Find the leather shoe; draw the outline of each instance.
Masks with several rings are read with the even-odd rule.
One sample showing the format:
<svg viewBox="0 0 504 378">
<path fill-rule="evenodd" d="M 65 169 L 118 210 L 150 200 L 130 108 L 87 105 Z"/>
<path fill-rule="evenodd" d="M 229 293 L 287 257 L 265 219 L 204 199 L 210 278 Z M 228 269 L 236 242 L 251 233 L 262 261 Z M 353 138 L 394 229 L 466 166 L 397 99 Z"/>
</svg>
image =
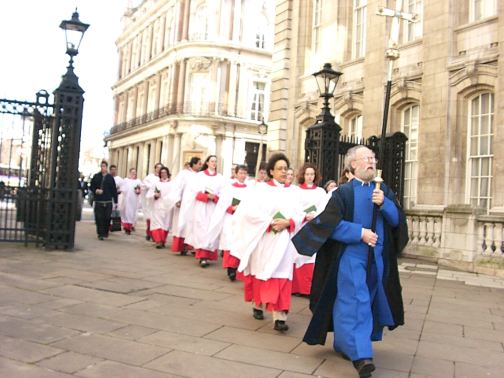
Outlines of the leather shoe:
<svg viewBox="0 0 504 378">
<path fill-rule="evenodd" d="M 360 378 L 368 378 L 372 376 L 371 372 L 372 373 L 375 369 L 375 366 L 372 361 L 371 359 L 361 359 L 353 361 L 353 364 L 358 373 Z"/>
<path fill-rule="evenodd" d="M 258 320 L 264 320 L 264 315 L 263 310 L 254 308 L 253 311 L 253 317 Z"/>
<path fill-rule="evenodd" d="M 199 263 L 201 264 L 199 265 L 203 268 L 205 268 L 209 265 L 208 260 L 204 259 L 201 259 Z"/>
<path fill-rule="evenodd" d="M 278 331 L 283 332 L 287 331 L 289 328 L 285 321 L 281 320 L 275 320 L 275 322 L 274 329 Z"/>
</svg>

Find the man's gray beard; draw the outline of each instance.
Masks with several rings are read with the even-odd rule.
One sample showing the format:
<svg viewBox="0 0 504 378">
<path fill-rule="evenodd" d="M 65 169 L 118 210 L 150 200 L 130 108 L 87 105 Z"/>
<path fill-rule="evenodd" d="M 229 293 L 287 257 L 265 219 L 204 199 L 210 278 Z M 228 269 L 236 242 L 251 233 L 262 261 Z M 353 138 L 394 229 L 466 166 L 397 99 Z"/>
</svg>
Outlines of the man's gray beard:
<svg viewBox="0 0 504 378">
<path fill-rule="evenodd" d="M 358 169 L 355 172 L 356 177 L 363 181 L 368 182 L 372 181 L 376 176 L 376 170 Z"/>
</svg>

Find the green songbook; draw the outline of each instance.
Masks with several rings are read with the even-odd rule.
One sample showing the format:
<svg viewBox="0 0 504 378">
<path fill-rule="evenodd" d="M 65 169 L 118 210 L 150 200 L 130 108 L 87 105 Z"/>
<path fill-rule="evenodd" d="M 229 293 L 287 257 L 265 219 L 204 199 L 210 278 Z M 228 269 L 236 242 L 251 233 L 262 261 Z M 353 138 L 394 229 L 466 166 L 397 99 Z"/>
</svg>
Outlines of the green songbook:
<svg viewBox="0 0 504 378">
<path fill-rule="evenodd" d="M 304 210 L 305 213 L 307 214 L 312 212 L 316 212 L 317 210 L 316 206 L 315 205 L 311 205 L 311 206 L 305 209 Z"/>
<path fill-rule="evenodd" d="M 279 211 L 277 211 L 273 216 L 274 221 L 276 219 L 286 219 L 284 215 Z M 275 234 L 279 232 L 277 231 L 272 228 L 271 227 L 271 232 L 272 232 Z"/>
<path fill-rule="evenodd" d="M 232 201 L 232 206 L 236 206 L 240 204 L 241 200 L 237 199 L 238 198 L 233 198 Z"/>
</svg>

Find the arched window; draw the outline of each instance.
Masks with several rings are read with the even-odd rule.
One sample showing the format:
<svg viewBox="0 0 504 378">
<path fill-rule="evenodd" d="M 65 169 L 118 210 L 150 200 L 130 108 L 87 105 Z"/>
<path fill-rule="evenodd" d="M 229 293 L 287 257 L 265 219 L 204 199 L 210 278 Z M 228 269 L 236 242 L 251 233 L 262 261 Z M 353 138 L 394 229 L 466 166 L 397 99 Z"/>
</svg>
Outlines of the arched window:
<svg viewBox="0 0 504 378">
<path fill-rule="evenodd" d="M 418 145 L 419 123 L 419 106 L 415 104 L 409 106 L 402 111 L 401 116 L 401 129 L 408 139 L 406 143 L 405 160 L 404 191 L 404 205 L 405 209 L 411 208 L 417 202 L 417 188 L 418 166 Z"/>
<path fill-rule="evenodd" d="M 350 119 L 348 125 L 348 136 L 355 138 L 361 139 L 362 137 L 363 117 L 359 114 Z"/>
<path fill-rule="evenodd" d="M 493 147 L 494 111 L 494 95 L 488 92 L 477 95 L 469 101 L 468 116 L 467 168 L 466 181 L 466 199 L 471 205 L 478 206 L 488 209 L 491 207 L 491 185 L 492 181 Z"/>
</svg>

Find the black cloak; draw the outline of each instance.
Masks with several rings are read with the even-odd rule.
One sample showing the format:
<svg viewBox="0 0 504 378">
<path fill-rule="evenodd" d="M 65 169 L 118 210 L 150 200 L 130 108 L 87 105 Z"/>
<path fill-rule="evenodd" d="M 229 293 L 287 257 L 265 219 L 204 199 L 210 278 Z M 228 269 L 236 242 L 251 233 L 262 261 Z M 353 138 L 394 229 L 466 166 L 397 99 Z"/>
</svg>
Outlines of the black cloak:
<svg viewBox="0 0 504 378">
<path fill-rule="evenodd" d="M 306 225 L 293 237 L 292 241 L 300 254 L 310 256 L 317 252 L 310 298 L 310 308 L 313 315 L 303 340 L 310 345 L 325 344 L 327 333 L 333 331 L 332 313 L 337 291 L 337 278 L 340 259 L 347 246 L 330 238 L 335 228 L 341 220 L 353 222 L 354 202 L 354 195 L 353 184 L 349 182 L 335 190 L 324 211 Z M 383 284 L 388 302 L 394 321 L 394 326 L 388 328 L 392 329 L 404 324 L 404 313 L 397 259 L 408 241 L 408 234 L 405 214 L 396 200 L 394 194 L 386 185 L 382 185 L 382 189 L 386 197 L 395 203 L 399 212 L 399 225 L 393 229 L 384 220 L 384 247 L 382 256 L 384 264 Z"/>
</svg>

